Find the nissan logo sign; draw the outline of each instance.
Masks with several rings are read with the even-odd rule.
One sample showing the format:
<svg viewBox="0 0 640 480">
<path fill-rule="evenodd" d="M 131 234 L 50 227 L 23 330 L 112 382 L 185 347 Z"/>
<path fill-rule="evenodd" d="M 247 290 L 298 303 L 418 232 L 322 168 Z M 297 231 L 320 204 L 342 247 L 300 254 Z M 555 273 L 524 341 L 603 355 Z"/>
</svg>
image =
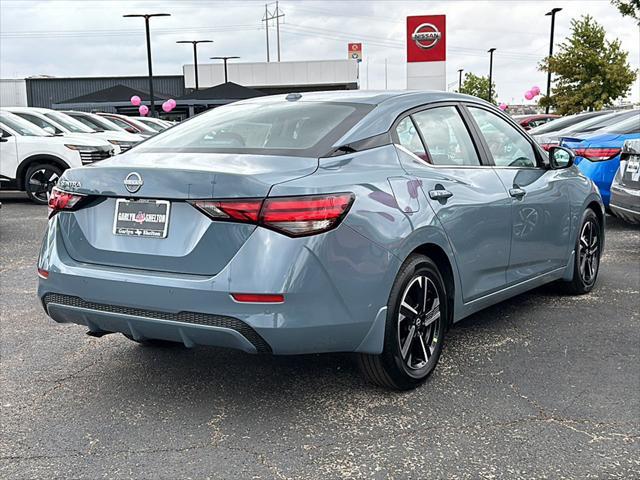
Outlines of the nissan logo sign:
<svg viewBox="0 0 640 480">
<path fill-rule="evenodd" d="M 423 23 L 417 27 L 411 36 L 412 39 L 419 48 L 426 50 L 433 48 L 440 40 L 442 35 L 440 31 L 433 24 L 427 23 Z"/>
<path fill-rule="evenodd" d="M 141 187 L 143 185 L 143 181 L 140 175 L 136 172 L 130 172 L 124 180 L 124 184 L 126 188 L 130 193 L 134 193 L 138 191 Z"/>
</svg>

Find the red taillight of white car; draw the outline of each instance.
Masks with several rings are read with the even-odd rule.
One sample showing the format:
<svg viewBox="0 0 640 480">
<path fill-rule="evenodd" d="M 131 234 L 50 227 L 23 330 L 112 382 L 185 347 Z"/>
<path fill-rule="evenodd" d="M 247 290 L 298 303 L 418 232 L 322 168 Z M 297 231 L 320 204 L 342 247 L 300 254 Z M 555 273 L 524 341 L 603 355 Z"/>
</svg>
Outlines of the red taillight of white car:
<svg viewBox="0 0 640 480">
<path fill-rule="evenodd" d="M 87 197 L 83 195 L 66 192 L 54 187 L 50 194 L 48 202 L 48 207 L 49 219 L 57 212 L 67 210 L 72 210 L 77 207 L 80 201 Z"/>
<path fill-rule="evenodd" d="M 613 158 L 621 152 L 621 148 L 579 148 L 575 150 L 575 155 L 580 156 L 592 161 L 605 161 Z"/>
<path fill-rule="evenodd" d="M 291 197 L 272 197 L 264 199 L 220 200 L 198 200 L 189 202 L 214 220 L 231 221 L 257 224 L 280 232 L 293 237 L 305 236 L 324 232 L 336 227 L 348 211 L 354 200 L 354 195 L 350 193 L 333 193 L 335 194 L 310 195 Z"/>
</svg>

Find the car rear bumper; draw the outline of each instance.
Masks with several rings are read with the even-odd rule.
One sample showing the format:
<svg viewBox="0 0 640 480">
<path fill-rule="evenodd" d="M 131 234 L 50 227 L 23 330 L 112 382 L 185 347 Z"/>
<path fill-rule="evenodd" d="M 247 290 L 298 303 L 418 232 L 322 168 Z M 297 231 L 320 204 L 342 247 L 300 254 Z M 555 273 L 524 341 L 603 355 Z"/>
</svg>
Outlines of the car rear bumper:
<svg viewBox="0 0 640 480">
<path fill-rule="evenodd" d="M 614 182 L 611 188 L 610 202 L 609 206 L 615 215 L 623 219 L 633 223 L 640 223 L 640 190 L 626 188 Z"/>
<path fill-rule="evenodd" d="M 93 333 L 122 332 L 136 339 L 161 339 L 182 342 L 187 346 L 210 345 L 235 348 L 249 352 L 268 352 L 284 354 L 348 351 L 380 353 L 387 300 L 399 260 L 345 225 L 324 234 L 313 237 L 292 239 L 258 227 L 226 267 L 215 276 L 187 275 L 93 265 L 75 261 L 68 255 L 55 217 L 50 222 L 42 247 L 38 268 L 48 271 L 48 277 L 39 279 L 38 294 L 48 315 L 57 322 L 85 325 Z M 237 303 L 229 293 L 275 293 L 284 295 L 285 302 L 277 304 Z"/>
</svg>

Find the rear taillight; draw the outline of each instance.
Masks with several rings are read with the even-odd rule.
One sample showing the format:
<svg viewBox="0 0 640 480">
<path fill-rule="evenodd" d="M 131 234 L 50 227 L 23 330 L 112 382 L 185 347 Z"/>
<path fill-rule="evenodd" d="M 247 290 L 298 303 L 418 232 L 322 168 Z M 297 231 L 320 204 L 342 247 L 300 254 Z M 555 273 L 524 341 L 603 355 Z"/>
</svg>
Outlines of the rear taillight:
<svg viewBox="0 0 640 480">
<path fill-rule="evenodd" d="M 290 236 L 304 236 L 324 232 L 336 227 L 348 211 L 354 199 L 354 195 L 350 193 L 337 193 L 335 194 L 314 195 L 291 197 L 275 197 L 263 199 L 221 200 L 198 200 L 190 202 L 197 208 L 215 220 L 236 221 L 257 224 L 280 232 Z"/>
<path fill-rule="evenodd" d="M 559 145 L 559 143 L 542 143 L 541 146 L 545 151 L 549 151 L 550 148 Z"/>
<path fill-rule="evenodd" d="M 580 156 L 592 161 L 605 161 L 615 157 L 621 152 L 621 148 L 579 148 L 575 150 L 576 156 Z"/>
<path fill-rule="evenodd" d="M 49 218 L 59 211 L 68 210 L 72 210 L 77 207 L 80 201 L 87 197 L 83 195 L 66 192 L 54 187 L 49 195 L 48 206 Z"/>
</svg>

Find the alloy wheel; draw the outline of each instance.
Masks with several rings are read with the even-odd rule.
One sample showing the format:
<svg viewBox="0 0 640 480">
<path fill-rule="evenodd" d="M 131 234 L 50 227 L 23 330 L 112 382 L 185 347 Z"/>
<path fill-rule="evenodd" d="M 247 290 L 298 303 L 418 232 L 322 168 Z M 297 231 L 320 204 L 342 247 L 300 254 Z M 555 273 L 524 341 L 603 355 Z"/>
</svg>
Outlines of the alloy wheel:
<svg viewBox="0 0 640 480">
<path fill-rule="evenodd" d="M 28 180 L 28 188 L 32 195 L 39 201 L 43 203 L 47 203 L 49 194 L 51 190 L 57 183 L 59 176 L 57 171 L 43 167 L 32 172 L 32 173 Z"/>
<path fill-rule="evenodd" d="M 584 223 L 580 236 L 579 249 L 579 266 L 581 278 L 585 285 L 591 285 L 595 280 L 597 275 L 599 264 L 599 246 L 600 242 L 598 232 L 598 228 L 596 224 L 593 220 L 589 220 Z"/>
<path fill-rule="evenodd" d="M 441 330 L 441 321 L 440 300 L 438 292 L 432 280 L 425 276 L 418 276 L 411 280 L 403 293 L 398 315 L 398 341 L 402 360 L 409 369 L 416 370 L 425 367 L 433 355 L 438 343 Z"/>
</svg>

